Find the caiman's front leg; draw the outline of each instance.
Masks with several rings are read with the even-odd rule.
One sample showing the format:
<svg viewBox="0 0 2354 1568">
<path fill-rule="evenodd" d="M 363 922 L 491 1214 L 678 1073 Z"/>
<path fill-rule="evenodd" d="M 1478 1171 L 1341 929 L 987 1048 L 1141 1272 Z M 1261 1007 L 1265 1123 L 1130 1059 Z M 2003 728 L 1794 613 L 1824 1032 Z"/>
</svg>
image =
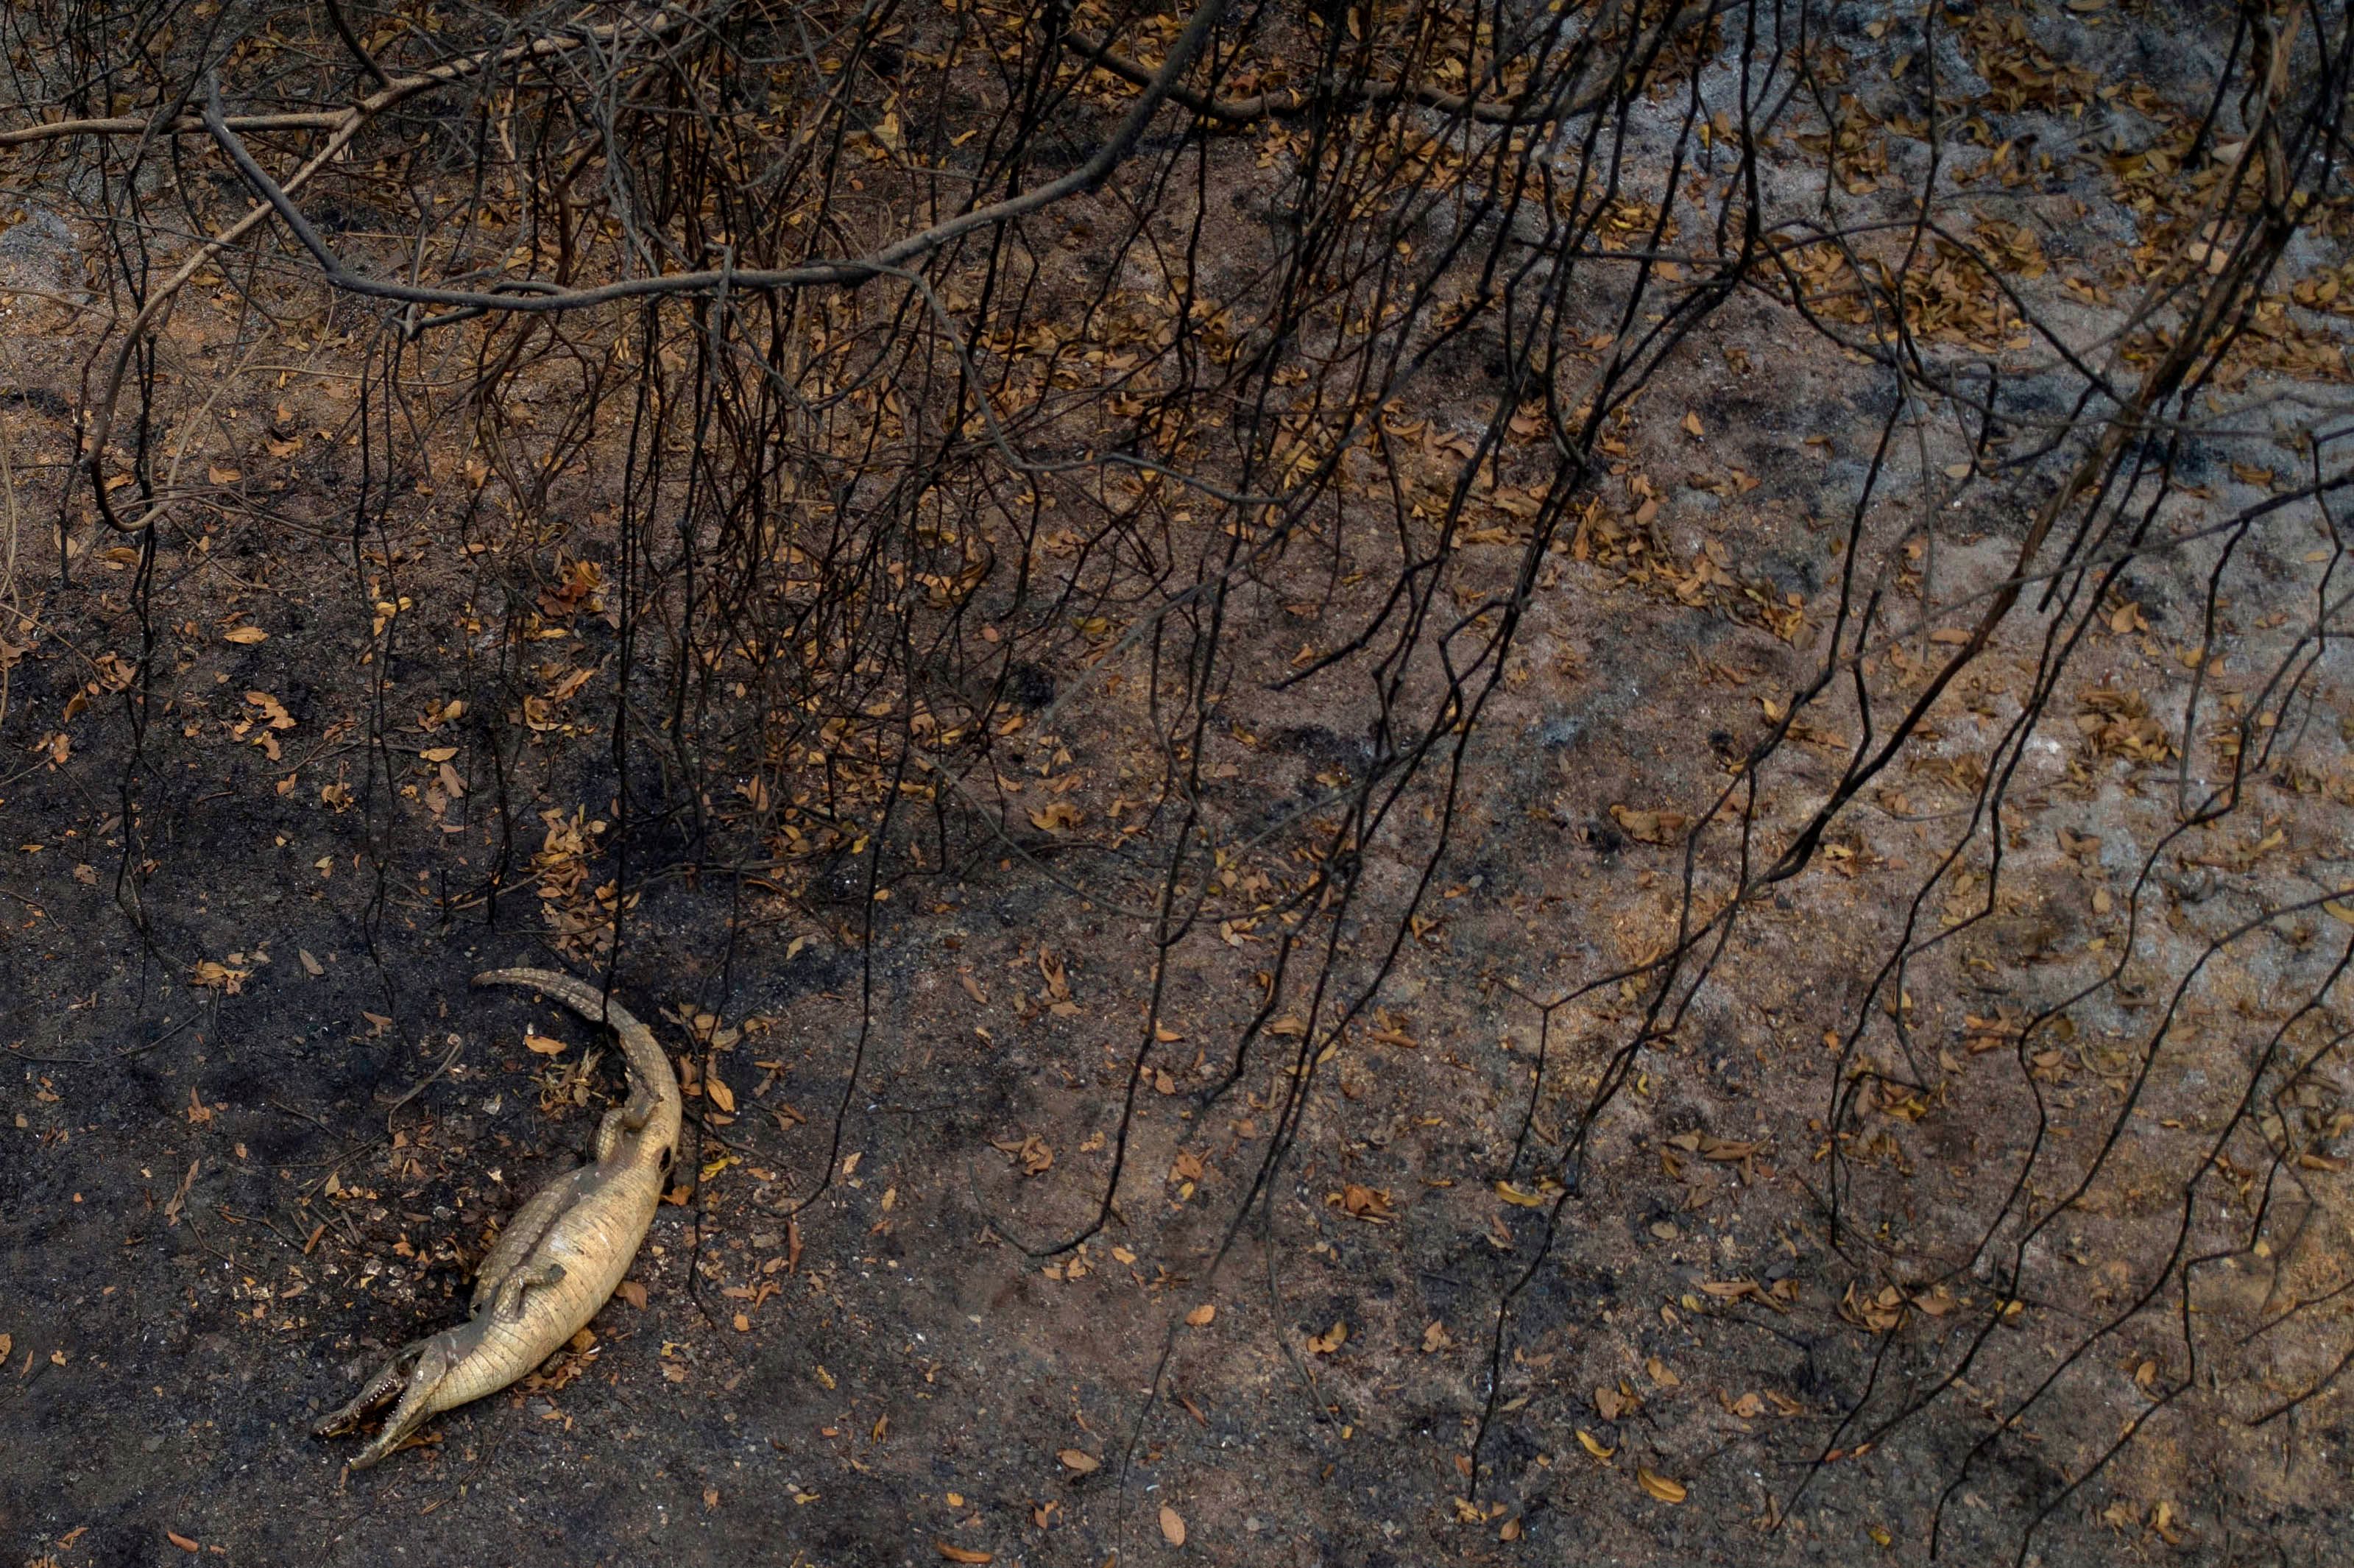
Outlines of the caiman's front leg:
<svg viewBox="0 0 2354 1568">
<path fill-rule="evenodd" d="M 524 1204 L 509 1221 L 478 1268 L 476 1285 L 470 1301 L 470 1312 L 479 1313 L 538 1246 L 548 1232 L 599 1178 L 596 1166 L 583 1166 L 556 1177 Z"/>
<path fill-rule="evenodd" d="M 567 1270 L 560 1264 L 550 1261 L 516 1268 L 499 1285 L 488 1316 L 512 1322 L 522 1319 L 522 1297 L 527 1289 L 556 1286 L 567 1277 Z"/>
</svg>

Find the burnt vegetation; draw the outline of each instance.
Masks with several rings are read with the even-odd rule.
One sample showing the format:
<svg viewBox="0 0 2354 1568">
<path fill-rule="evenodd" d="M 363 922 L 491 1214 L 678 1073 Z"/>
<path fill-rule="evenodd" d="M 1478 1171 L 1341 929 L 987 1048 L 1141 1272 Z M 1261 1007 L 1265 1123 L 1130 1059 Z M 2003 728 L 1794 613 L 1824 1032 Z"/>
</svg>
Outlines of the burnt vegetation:
<svg viewBox="0 0 2354 1568">
<path fill-rule="evenodd" d="M 2315 1560 L 2347 1473 L 2354 918 L 2347 606 L 2349 17 L 2342 5 L 1566 0 L 1543 5 L 403 4 L 29 0 L 0 17 L 0 471 L 6 535 L 0 597 L 0 972 L 18 1118 L 0 1175 L 14 1263 L 72 1245 L 63 1194 L 111 1191 L 134 1218 L 41 1301 L 62 1318 L 133 1240 L 175 1257 L 109 1308 L 166 1347 L 296 1318 L 239 1355 L 405 1336 L 445 1306 L 500 1206 L 478 1171 L 604 1092 L 549 1039 L 487 1046 L 448 1005 L 472 959 L 537 948 L 666 1016 L 695 1115 L 668 1233 L 666 1327 L 613 1351 L 723 1387 L 793 1484 L 718 1473 L 695 1507 L 815 1550 L 1076 1562 L 1183 1549 L 1236 1562 L 1747 1551 Z M 994 1403 L 1022 1375 L 1095 1423 L 980 1465 L 970 1519 L 909 1401 Z M 1006 1340 L 911 1382 L 900 1346 L 929 1317 L 862 1293 L 879 1255 Z M 69 1357 L 25 1385 L 49 1441 L 76 1435 Z M 281 1403 L 333 1384 L 324 1351 L 264 1375 Z M 0 1510 L 55 1543 L 77 1517 L 0 1489 Z M 801 1495 L 900 1478 L 859 1523 Z M 1263 1491 L 1218 1481 L 1220 1437 L 1257 1446 Z M 670 1442 L 647 1393 L 589 1425 Z M 589 1397 L 589 1345 L 532 1397 Z M 276 1476 L 325 1462 L 250 1425 Z M 840 1480 L 826 1444 L 873 1431 Z"/>
</svg>

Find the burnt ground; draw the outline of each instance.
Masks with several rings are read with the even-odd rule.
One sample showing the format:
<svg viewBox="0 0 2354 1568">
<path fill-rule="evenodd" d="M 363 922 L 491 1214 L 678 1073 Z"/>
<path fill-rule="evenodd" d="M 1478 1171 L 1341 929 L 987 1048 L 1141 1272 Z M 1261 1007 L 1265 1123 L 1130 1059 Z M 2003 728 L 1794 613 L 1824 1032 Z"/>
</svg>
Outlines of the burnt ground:
<svg viewBox="0 0 2354 1568">
<path fill-rule="evenodd" d="M 2337 545 L 2327 518 L 2284 506 L 2225 561 L 2198 530 L 2260 503 L 2310 461 L 2303 437 L 2343 395 L 2342 315 L 2285 304 L 2274 363 L 2261 362 L 2200 436 L 2194 493 L 2166 503 L 2181 544 L 2135 563 L 2095 621 L 1958 879 L 1913 893 L 1970 819 L 2059 610 L 2024 609 L 1806 873 L 1759 901 L 1596 1122 L 1565 1197 L 1557 1157 L 1644 1000 L 1633 982 L 1553 1002 L 1672 940 L 1685 895 L 1682 827 L 1737 776 L 1815 665 L 1887 388 L 1764 298 L 1729 305 L 1612 431 L 1606 507 L 1545 560 L 1501 686 L 1469 739 L 1446 851 L 1375 1003 L 1343 1040 L 1286 1012 L 1229 1088 L 1278 938 L 1244 916 L 1174 950 L 1132 1120 L 1123 1118 L 1150 988 L 1149 839 L 1004 853 L 969 822 L 875 900 L 861 850 L 837 845 L 790 895 L 770 885 L 660 874 L 637 883 L 618 952 L 579 932 L 606 881 L 683 847 L 618 842 L 610 681 L 618 632 L 563 562 L 516 555 L 557 645 L 544 706 L 511 711 L 475 650 L 492 606 L 468 522 L 429 483 L 376 557 L 338 550 L 355 482 L 334 441 L 352 385 L 335 379 L 338 317 L 310 320 L 298 347 L 247 355 L 211 460 L 253 507 L 158 548 L 167 613 L 142 619 L 135 554 L 82 524 L 73 587 L 21 587 L 0 775 L 0 1545 L 26 1563 L 2333 1562 L 2346 1524 L 2348 670 L 2335 644 L 2277 729 L 2243 810 L 2181 833 L 2184 789 L 2212 786 L 2231 755 L 2182 732 L 2194 676 L 2203 702 L 2260 705 Z M 691 1176 L 665 1204 L 631 1276 L 585 1338 L 517 1389 L 445 1415 L 375 1472 L 338 1474 L 342 1446 L 309 1437 L 393 1347 L 450 1323 L 495 1224 L 537 1183 L 578 1160 L 618 1065 L 595 1031 L 525 995 L 471 991 L 484 967 L 610 962 L 617 992 L 656 1024 L 691 1080 Z M 1363 582 L 1304 609 L 1276 584 L 1236 597 L 1241 673 L 1203 799 L 1244 835 L 1343 786 L 1367 755 L 1365 700 L 1342 675 L 1275 689 L 1302 644 L 1329 647 L 1378 600 L 1386 564 L 1368 546 Z M 80 366 L 104 323 L 70 289 L 95 238 L 45 207 L 0 237 L 14 269 L 5 416 L 26 517 L 55 504 Z M 1912 502 L 1946 506 L 1934 560 L 1885 552 L 1917 631 L 1876 652 L 1866 673 L 1900 697 L 1923 683 L 1971 598 L 2008 570 L 2049 475 L 1937 482 L 1972 472 L 1953 431 L 1933 427 Z M 2122 322 L 2139 242 L 2126 183 L 2094 152 L 2005 186 L 2006 220 L 2036 228 L 2048 316 L 2090 339 Z M 1049 736 L 1043 715 L 1080 671 L 1038 666 L 1013 683 L 996 802 L 1016 827 L 1049 794 L 1117 821 L 1136 688 L 1097 685 Z M 1816 708 L 1763 779 L 1759 832 L 1803 821 L 1859 739 L 1851 694 Z M 2038 47 L 2158 79 L 2188 51 L 2152 7 L 2103 30 L 2037 14 Z M 1482 370 L 1468 350 L 1389 418 L 1398 442 L 1436 443 L 1475 415 Z M 1290 1049 L 1313 1041 L 1318 1086 L 1264 1205 L 1238 1206 L 1278 1127 Z M 1369 901 L 1399 909 L 1435 837 L 1402 831 L 1365 850 Z M 226 376 L 227 292 L 172 326 L 189 379 Z M 1461 599 L 1507 582 L 1522 558 L 1507 525 L 1460 553 Z M 1845 186 L 1893 202 L 1926 150 L 1899 132 Z M 1839 6 L 1840 37 L 1883 78 L 1902 29 Z M 1967 1376 L 1904 1425 L 1877 1427 L 1982 1340 Z M 1890 981 L 1880 968 L 1908 921 L 1950 929 Z M 1334 972 L 1363 981 L 1384 957 L 1384 928 L 1342 945 Z M 2281 287 L 2336 273 L 2333 239 L 2295 255 Z M 1129 1139 L 1109 1223 L 1070 1252 L 1045 1253 L 1094 1218 Z M 1999 132 L 2074 123 L 2062 106 L 2013 105 Z M 418 629 L 387 643 L 375 607 L 413 594 Z M 2314 1065 L 2286 1085 L 2264 1076 L 2286 1038 Z M 125 702 L 127 660 L 146 648 L 147 707 Z"/>
</svg>

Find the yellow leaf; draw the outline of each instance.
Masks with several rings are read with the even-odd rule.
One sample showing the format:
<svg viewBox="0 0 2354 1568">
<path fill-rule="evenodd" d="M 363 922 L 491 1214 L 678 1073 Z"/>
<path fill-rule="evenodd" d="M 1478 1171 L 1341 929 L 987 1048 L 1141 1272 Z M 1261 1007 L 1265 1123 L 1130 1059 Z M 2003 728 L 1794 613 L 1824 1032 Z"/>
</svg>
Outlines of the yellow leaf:
<svg viewBox="0 0 2354 1568">
<path fill-rule="evenodd" d="M 1686 1487 L 1679 1481 L 1661 1476 L 1646 1467 L 1638 1467 L 1638 1482 L 1648 1494 L 1666 1503 L 1680 1504 L 1689 1496 Z"/>
<path fill-rule="evenodd" d="M 1503 1181 L 1498 1181 L 1495 1184 L 1496 1191 L 1507 1202 L 1517 1206 L 1529 1207 L 1543 1206 L 1546 1201 L 1543 1194 L 1524 1192 Z"/>
<path fill-rule="evenodd" d="M 1323 1334 L 1310 1336 L 1305 1347 L 1313 1354 L 1331 1354 L 1346 1342 L 1349 1331 L 1345 1322 L 1336 1322 Z"/>
<path fill-rule="evenodd" d="M 995 1562 L 993 1553 L 984 1551 L 956 1546 L 943 1541 L 936 1541 L 936 1549 L 944 1560 L 953 1563 L 973 1564 L 986 1564 Z"/>
<path fill-rule="evenodd" d="M 2323 911 L 2344 925 L 2354 926 L 2354 906 L 2341 900 L 2328 900 L 2322 905 Z"/>
<path fill-rule="evenodd" d="M 1614 1447 L 1603 1444 L 1583 1428 L 1578 1428 L 1576 1434 L 1582 1446 L 1593 1457 L 1599 1460 L 1606 1461 L 1612 1457 L 1616 1451 Z"/>
<path fill-rule="evenodd" d="M 559 1040 L 527 1032 L 524 1037 L 524 1043 L 528 1050 L 535 1054 L 552 1056 L 561 1054 L 565 1049 L 565 1044 Z"/>
<path fill-rule="evenodd" d="M 1189 1325 L 1196 1327 L 1207 1326 L 1214 1319 L 1216 1309 L 1214 1304 L 1204 1303 L 1194 1308 L 1186 1314 L 1185 1320 Z"/>
<path fill-rule="evenodd" d="M 269 639 L 270 633 L 260 628 L 250 626 L 239 626 L 224 632 L 224 641 L 235 644 L 248 646 L 260 644 Z"/>
<path fill-rule="evenodd" d="M 1082 814 L 1067 801 L 1055 800 L 1030 813 L 1030 819 L 1034 825 L 1045 832 L 1059 832 L 1076 828 L 1082 822 Z"/>
<path fill-rule="evenodd" d="M 715 1107 L 723 1112 L 733 1112 L 736 1107 L 732 1092 L 724 1082 L 716 1076 L 707 1076 L 705 1082 L 705 1093 Z"/>
</svg>

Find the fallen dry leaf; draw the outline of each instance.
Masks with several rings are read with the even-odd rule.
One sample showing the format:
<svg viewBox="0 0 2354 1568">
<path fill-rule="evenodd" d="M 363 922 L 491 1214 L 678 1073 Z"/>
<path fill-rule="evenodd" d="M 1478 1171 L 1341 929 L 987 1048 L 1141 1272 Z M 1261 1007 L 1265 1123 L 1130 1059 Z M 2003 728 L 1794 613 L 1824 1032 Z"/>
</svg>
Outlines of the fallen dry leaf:
<svg viewBox="0 0 2354 1568">
<path fill-rule="evenodd" d="M 736 1107 L 733 1093 L 724 1082 L 715 1075 L 707 1075 L 705 1080 L 705 1091 L 714 1106 L 723 1112 L 733 1112 Z"/>
<path fill-rule="evenodd" d="M 1067 801 L 1055 800 L 1030 813 L 1031 823 L 1044 832 L 1061 832 L 1080 826 L 1082 817 L 1078 810 Z"/>
<path fill-rule="evenodd" d="M 1207 1326 L 1214 1319 L 1216 1309 L 1214 1304 L 1204 1303 L 1191 1309 L 1185 1316 L 1185 1320 L 1189 1325 L 1196 1327 Z"/>
<path fill-rule="evenodd" d="M 552 1056 L 561 1054 L 566 1048 L 564 1043 L 560 1040 L 526 1032 L 523 1038 L 526 1049 L 535 1054 Z"/>
<path fill-rule="evenodd" d="M 1083 1450 L 1073 1448 L 1066 1448 L 1058 1453 L 1057 1458 L 1065 1467 L 1076 1474 L 1083 1475 L 1092 1473 L 1100 1467 L 1100 1460 Z"/>
<path fill-rule="evenodd" d="M 985 1564 L 994 1563 L 994 1554 L 987 1551 L 956 1546 L 944 1541 L 936 1541 L 936 1549 L 944 1560 L 953 1563 L 973 1564 Z"/>
<path fill-rule="evenodd" d="M 1636 840 L 1649 843 L 1664 843 L 1681 836 L 1690 819 L 1682 813 L 1670 810 L 1638 810 L 1620 805 L 1612 805 L 1608 813 L 1623 831 Z"/>
<path fill-rule="evenodd" d="M 1159 1521 L 1163 1537 L 1172 1547 L 1182 1547 L 1187 1538 L 1186 1526 L 1181 1515 L 1172 1507 L 1163 1504 L 1159 1512 Z"/>
<path fill-rule="evenodd" d="M 247 646 L 256 645 L 267 641 L 270 634 L 260 628 L 250 626 L 238 626 L 224 632 L 224 641 L 233 644 Z"/>
<path fill-rule="evenodd" d="M 1687 1499 L 1688 1489 L 1680 1482 L 1660 1475 L 1646 1467 L 1638 1467 L 1637 1478 L 1639 1485 L 1649 1496 L 1670 1504 L 1681 1504 Z"/>
</svg>

